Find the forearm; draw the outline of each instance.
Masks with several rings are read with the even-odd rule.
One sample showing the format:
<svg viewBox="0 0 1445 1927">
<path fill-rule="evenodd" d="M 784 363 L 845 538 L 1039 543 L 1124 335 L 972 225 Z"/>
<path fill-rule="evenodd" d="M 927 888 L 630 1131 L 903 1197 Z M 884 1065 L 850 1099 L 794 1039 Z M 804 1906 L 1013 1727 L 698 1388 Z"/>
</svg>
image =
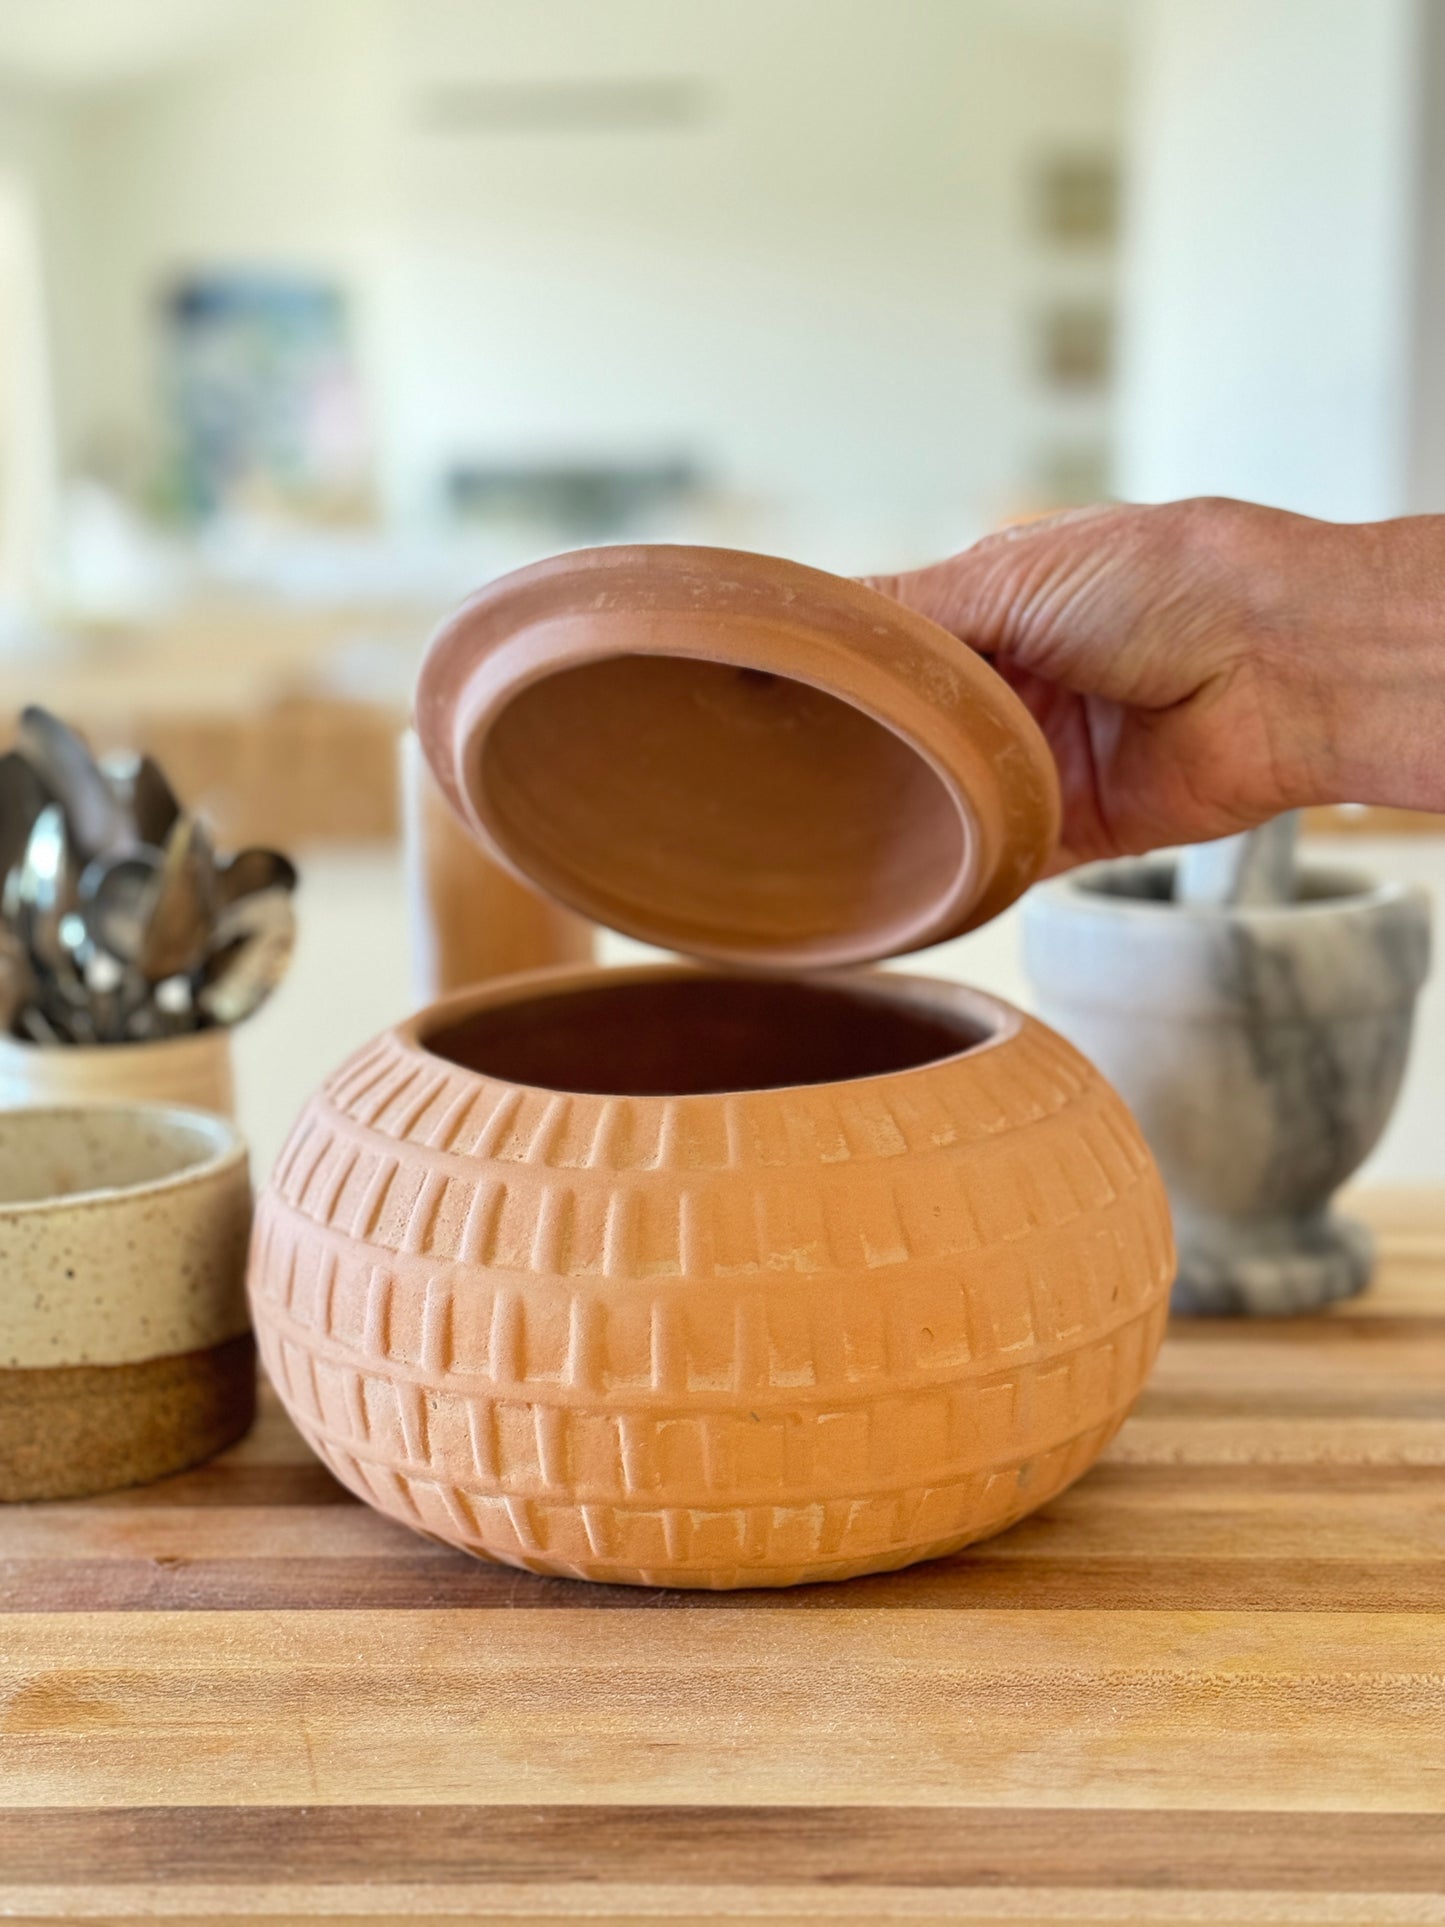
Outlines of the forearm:
<svg viewBox="0 0 1445 1927">
<path fill-rule="evenodd" d="M 1345 528 L 1317 523 L 1310 551 L 1276 576 L 1280 614 L 1269 622 L 1263 646 L 1277 664 L 1276 696 L 1282 729 L 1310 746 L 1301 756 L 1296 780 L 1301 802 L 1361 802 L 1430 810 L 1445 809 L 1445 516 L 1424 516 Z"/>
</svg>

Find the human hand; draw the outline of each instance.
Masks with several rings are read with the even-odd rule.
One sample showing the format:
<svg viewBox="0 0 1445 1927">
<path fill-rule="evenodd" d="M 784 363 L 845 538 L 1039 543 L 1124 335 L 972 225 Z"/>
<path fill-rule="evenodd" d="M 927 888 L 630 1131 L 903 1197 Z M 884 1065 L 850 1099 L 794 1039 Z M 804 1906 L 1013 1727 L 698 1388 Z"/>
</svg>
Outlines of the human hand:
<svg viewBox="0 0 1445 1927">
<path fill-rule="evenodd" d="M 1366 525 L 1335 525 L 1228 500 L 1202 499 L 1157 506 L 1109 506 L 1076 511 L 1002 531 L 939 565 L 870 581 L 990 658 L 1031 709 L 1054 751 L 1063 793 L 1063 830 L 1056 866 L 1233 834 L 1300 805 L 1350 800 L 1445 808 L 1445 761 L 1437 750 L 1445 720 L 1445 517 Z"/>
</svg>

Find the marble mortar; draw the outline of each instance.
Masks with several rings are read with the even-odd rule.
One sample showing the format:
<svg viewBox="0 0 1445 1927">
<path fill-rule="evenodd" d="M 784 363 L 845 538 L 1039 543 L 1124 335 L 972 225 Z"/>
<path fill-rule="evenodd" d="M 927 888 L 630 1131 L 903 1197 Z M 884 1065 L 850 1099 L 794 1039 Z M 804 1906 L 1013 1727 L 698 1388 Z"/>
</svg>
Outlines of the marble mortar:
<svg viewBox="0 0 1445 1927">
<path fill-rule="evenodd" d="M 1406 1066 L 1417 994 L 1429 971 L 1430 908 L 1424 891 L 1341 867 L 1301 866 L 1295 901 L 1280 906 L 1202 907 L 1172 902 L 1173 865 L 1165 858 L 1093 865 L 1035 889 L 1024 905 L 1025 959 L 1041 1017 L 1087 1054 L 1126 1098 L 1159 1162 L 1169 1191 L 1180 1255 L 1172 1305 L 1177 1312 L 1275 1314 L 1302 1311 L 1361 1291 L 1371 1275 L 1371 1249 L 1365 1228 L 1330 1211 L 1331 1197 L 1369 1155 L 1390 1117 Z"/>
</svg>

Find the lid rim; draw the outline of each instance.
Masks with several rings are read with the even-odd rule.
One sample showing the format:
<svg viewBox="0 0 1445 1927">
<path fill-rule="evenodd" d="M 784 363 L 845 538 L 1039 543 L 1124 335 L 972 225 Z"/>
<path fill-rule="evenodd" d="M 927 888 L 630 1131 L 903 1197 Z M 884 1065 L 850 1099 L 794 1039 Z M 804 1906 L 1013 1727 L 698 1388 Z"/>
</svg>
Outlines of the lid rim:
<svg viewBox="0 0 1445 1927">
<path fill-rule="evenodd" d="M 857 582 L 775 559 L 726 550 L 620 548 L 575 552 L 513 573 L 473 597 L 437 632 L 418 686 L 417 721 L 428 759 L 456 815 L 510 872 L 585 915 L 660 947 L 738 968 L 839 968 L 923 948 L 976 926 L 1015 899 L 1040 872 L 1057 830 L 1058 796 L 1053 761 L 1036 724 L 1001 677 L 941 627 Z M 758 669 L 819 691 L 870 718 L 919 758 L 942 789 L 960 831 L 961 847 L 946 881 L 920 906 L 846 924 L 815 939 L 771 942 L 743 930 L 737 943 L 645 912 L 510 839 L 507 825 L 489 804 L 482 772 L 486 741 L 499 720 L 523 693 L 570 669 L 627 657 L 660 657 Z"/>
</svg>

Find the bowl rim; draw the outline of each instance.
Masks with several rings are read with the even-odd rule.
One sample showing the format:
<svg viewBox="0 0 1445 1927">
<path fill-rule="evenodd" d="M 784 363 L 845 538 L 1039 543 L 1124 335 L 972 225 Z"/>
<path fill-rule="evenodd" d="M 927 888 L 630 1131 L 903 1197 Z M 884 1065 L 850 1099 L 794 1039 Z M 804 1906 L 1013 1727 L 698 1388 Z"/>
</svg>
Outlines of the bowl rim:
<svg viewBox="0 0 1445 1927">
<path fill-rule="evenodd" d="M 417 1010 L 388 1032 L 406 1049 L 475 1082 L 550 1097 L 651 1107 L 714 1103 L 732 1098 L 770 1099 L 795 1093 L 867 1089 L 899 1079 L 921 1076 L 1007 1046 L 1038 1021 L 1000 997 L 953 980 L 891 969 L 856 967 L 851 969 L 765 972 L 687 958 L 616 965 L 576 963 L 514 973 L 456 991 Z M 959 1011 L 987 1027 L 987 1034 L 971 1045 L 902 1069 L 804 1084 L 738 1086 L 723 1092 L 638 1093 L 578 1092 L 506 1078 L 456 1062 L 433 1050 L 424 1034 L 481 1011 L 538 994 L 560 994 L 605 983 L 678 980 L 702 976 L 754 981 L 776 978 L 840 990 L 901 987 L 921 1002 L 928 991 L 944 991 Z"/>
<path fill-rule="evenodd" d="M 1097 917 L 1144 918 L 1161 928 L 1169 924 L 1244 924 L 1263 928 L 1272 924 L 1297 925 L 1301 919 L 1335 919 L 1406 907 L 1429 910 L 1429 891 L 1415 881 L 1383 875 L 1348 861 L 1337 862 L 1307 853 L 1296 864 L 1299 876 L 1335 881 L 1344 886 L 1333 893 L 1274 903 L 1219 905 L 1129 895 L 1098 887 L 1101 879 L 1130 870 L 1159 872 L 1172 869 L 1178 855 L 1173 850 L 1095 860 L 1042 880 L 1021 905 L 1025 919 L 1078 907 Z"/>
<path fill-rule="evenodd" d="M 41 1117 L 80 1118 L 98 1113 L 129 1116 L 141 1122 L 170 1122 L 200 1133 L 211 1141 L 204 1155 L 162 1176 L 126 1185 L 109 1185 L 10 1201 L 0 1200 L 0 1226 L 10 1220 L 105 1207 L 171 1195 L 247 1166 L 248 1147 L 238 1128 L 227 1119 L 198 1107 L 122 1100 L 99 1100 L 16 1107 L 5 1112 L 0 1120 L 33 1120 Z"/>
</svg>

